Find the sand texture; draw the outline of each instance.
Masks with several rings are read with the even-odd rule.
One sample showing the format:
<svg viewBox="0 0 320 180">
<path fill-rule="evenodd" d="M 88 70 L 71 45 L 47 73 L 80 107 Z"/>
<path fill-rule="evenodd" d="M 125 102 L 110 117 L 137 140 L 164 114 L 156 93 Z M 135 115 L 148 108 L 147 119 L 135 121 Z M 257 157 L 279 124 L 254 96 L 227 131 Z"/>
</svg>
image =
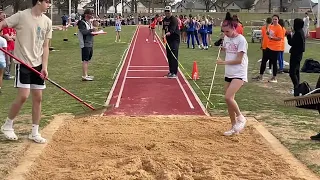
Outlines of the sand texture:
<svg viewBox="0 0 320 180">
<path fill-rule="evenodd" d="M 45 148 L 28 173 L 26 179 L 31 180 L 55 179 L 64 180 L 81 180 L 85 179 L 100 180 L 216 180 L 236 180 L 240 179 L 261 180 L 276 180 L 289 179 L 300 180 L 305 179 L 297 174 L 280 156 L 274 153 L 261 135 L 250 124 L 242 134 L 230 137 L 221 136 L 223 132 L 228 129 L 230 125 L 227 118 L 197 117 L 112 117 L 97 117 L 77 119 L 65 123 L 53 136 L 52 140 Z"/>
</svg>

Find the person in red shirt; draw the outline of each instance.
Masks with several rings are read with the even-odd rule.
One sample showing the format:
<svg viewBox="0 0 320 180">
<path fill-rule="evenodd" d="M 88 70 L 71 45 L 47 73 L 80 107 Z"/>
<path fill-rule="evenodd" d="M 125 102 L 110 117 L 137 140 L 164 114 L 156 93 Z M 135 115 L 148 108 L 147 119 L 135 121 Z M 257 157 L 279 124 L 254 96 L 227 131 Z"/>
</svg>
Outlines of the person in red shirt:
<svg viewBox="0 0 320 180">
<path fill-rule="evenodd" d="M 12 28 L 3 28 L 2 30 L 2 34 L 1 36 L 7 40 L 7 51 L 13 54 L 14 46 L 15 37 L 16 33 L 14 29 Z M 7 80 L 14 79 L 14 76 L 11 76 L 11 65 L 13 62 L 11 57 L 7 56 L 6 61 L 6 67 L 4 71 L 4 74 L 3 79 Z M 0 22 L 4 20 L 6 18 L 6 14 L 4 12 L 0 12 Z"/>
<path fill-rule="evenodd" d="M 3 36 L 7 41 L 7 51 L 12 54 L 13 54 L 14 48 L 15 48 L 15 44 L 16 32 L 14 28 L 5 27 L 7 28 L 3 28 Z M 14 79 L 14 76 L 11 75 L 11 67 L 13 63 L 13 59 L 11 57 L 7 56 L 6 61 L 7 59 L 7 65 L 4 74 L 4 79 L 8 80 L 10 79 Z"/>
<path fill-rule="evenodd" d="M 147 43 L 149 40 L 150 35 L 152 35 L 153 39 L 153 40 L 156 44 L 155 31 L 155 30 L 158 18 L 159 17 L 158 14 L 153 18 L 152 17 L 152 21 L 150 25 L 149 26 L 149 34 L 147 39 L 146 40 Z"/>
</svg>

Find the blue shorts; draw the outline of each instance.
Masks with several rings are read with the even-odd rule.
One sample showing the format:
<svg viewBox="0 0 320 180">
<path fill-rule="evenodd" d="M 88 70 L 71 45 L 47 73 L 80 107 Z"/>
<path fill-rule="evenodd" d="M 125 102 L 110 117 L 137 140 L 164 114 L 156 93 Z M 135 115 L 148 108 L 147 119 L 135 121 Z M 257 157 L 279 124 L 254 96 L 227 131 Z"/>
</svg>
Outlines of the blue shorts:
<svg viewBox="0 0 320 180">
<path fill-rule="evenodd" d="M 117 25 L 115 29 L 116 32 L 120 32 L 121 31 L 121 27 L 117 27 Z"/>
<path fill-rule="evenodd" d="M 4 62 L 0 61 L 0 69 L 2 69 L 6 68 L 6 62 Z"/>
</svg>

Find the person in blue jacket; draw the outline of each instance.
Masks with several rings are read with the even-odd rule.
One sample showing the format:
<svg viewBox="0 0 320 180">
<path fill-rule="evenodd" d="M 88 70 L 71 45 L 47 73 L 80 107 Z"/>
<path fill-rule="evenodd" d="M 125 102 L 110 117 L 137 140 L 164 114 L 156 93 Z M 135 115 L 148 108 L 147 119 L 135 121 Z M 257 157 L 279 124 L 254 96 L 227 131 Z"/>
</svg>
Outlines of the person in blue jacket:
<svg viewBox="0 0 320 180">
<path fill-rule="evenodd" d="M 207 18 L 209 19 L 208 22 L 208 37 L 207 41 L 209 42 L 207 42 L 210 47 L 213 46 L 211 44 L 212 38 L 213 28 L 214 22 L 212 18 L 212 17 Z"/>
<path fill-rule="evenodd" d="M 200 23 L 200 27 L 199 32 L 201 36 L 202 42 L 202 49 L 208 50 L 207 38 L 208 28 L 208 21 L 204 15 Z"/>
<path fill-rule="evenodd" d="M 191 37 L 192 43 L 192 47 L 194 50 L 194 37 L 195 25 L 195 21 L 193 19 L 191 14 L 190 13 L 189 17 L 190 18 L 185 21 L 185 25 L 187 29 L 187 45 L 188 49 L 190 47 L 189 45 L 190 39 Z"/>
</svg>

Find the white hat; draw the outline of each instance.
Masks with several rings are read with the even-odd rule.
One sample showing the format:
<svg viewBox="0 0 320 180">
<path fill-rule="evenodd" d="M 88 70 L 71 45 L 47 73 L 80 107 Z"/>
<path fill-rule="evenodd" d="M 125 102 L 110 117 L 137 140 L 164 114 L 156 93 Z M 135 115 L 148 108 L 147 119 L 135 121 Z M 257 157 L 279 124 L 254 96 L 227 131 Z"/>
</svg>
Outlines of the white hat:
<svg viewBox="0 0 320 180">
<path fill-rule="evenodd" d="M 171 13 L 171 6 L 166 6 L 164 10 L 166 11 L 170 11 Z"/>
</svg>

